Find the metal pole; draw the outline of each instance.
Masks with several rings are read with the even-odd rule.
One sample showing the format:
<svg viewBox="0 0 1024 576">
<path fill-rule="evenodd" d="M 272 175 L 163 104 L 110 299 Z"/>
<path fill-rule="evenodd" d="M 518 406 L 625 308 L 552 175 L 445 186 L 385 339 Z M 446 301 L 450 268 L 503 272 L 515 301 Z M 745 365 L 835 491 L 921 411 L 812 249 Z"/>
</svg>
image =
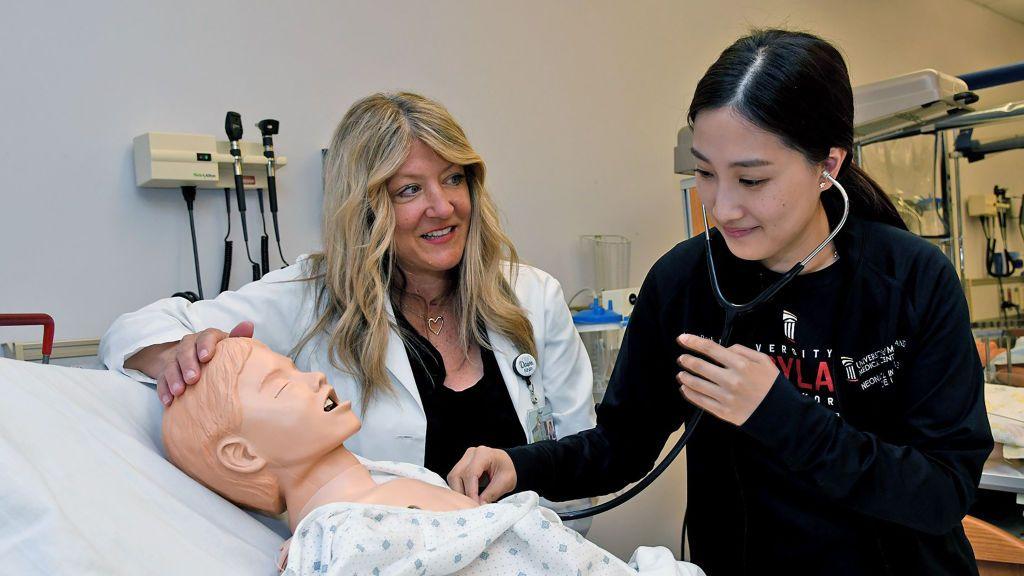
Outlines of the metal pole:
<svg viewBox="0 0 1024 576">
<path fill-rule="evenodd" d="M 961 192 L 961 182 L 959 160 L 959 154 L 954 152 L 950 156 L 953 163 L 955 183 L 954 194 L 957 217 L 957 234 L 958 262 L 961 282 L 966 294 L 968 287 L 965 265 L 964 234 L 963 229 L 963 218 Z M 968 294 L 968 300 L 970 303 L 970 298 Z M 945 139 L 945 132 L 943 135 Z"/>
<path fill-rule="evenodd" d="M 693 225 L 690 195 L 690 190 L 687 186 L 688 183 L 692 183 L 690 179 L 684 179 L 680 181 L 680 185 L 684 217 L 684 223 L 685 227 L 684 232 L 687 239 L 693 237 Z"/>
<path fill-rule="evenodd" d="M 1024 62 L 1018 62 L 1018 63 L 960 75 L 960 79 L 967 83 L 969 90 L 978 90 L 991 87 L 1003 85 L 1020 81 L 1024 81 Z"/>
</svg>

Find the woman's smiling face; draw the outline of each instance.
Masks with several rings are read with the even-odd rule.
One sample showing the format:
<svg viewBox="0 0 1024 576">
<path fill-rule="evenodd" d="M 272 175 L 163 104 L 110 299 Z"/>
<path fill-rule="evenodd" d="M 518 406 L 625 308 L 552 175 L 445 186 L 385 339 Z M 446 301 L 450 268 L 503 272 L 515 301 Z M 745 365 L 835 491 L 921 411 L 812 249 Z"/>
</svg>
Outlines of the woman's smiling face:
<svg viewBox="0 0 1024 576">
<path fill-rule="evenodd" d="M 811 164 L 802 153 L 788 146 L 777 137 L 752 124 L 729 107 L 701 111 L 693 121 L 693 151 L 697 161 L 696 173 L 697 191 L 701 201 L 712 215 L 732 254 L 745 260 L 762 261 L 769 269 L 777 262 L 798 261 L 807 254 L 806 246 L 814 247 L 820 240 L 812 223 L 823 209 L 820 201 L 822 168 Z"/>
<path fill-rule="evenodd" d="M 468 182 L 465 168 L 445 160 L 418 138 L 412 142 L 408 156 L 393 176 L 387 180 L 386 187 L 395 212 L 394 244 L 399 265 L 408 273 L 434 275 L 452 270 L 461 262 L 465 249 L 472 209 Z"/>
</svg>

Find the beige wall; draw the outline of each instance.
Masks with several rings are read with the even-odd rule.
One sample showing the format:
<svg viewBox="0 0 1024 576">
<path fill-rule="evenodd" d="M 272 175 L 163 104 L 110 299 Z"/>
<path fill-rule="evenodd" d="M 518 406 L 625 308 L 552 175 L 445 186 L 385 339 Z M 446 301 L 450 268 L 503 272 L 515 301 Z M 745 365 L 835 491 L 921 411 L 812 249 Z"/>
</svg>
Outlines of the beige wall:
<svg viewBox="0 0 1024 576">
<path fill-rule="evenodd" d="M 455 113 L 490 166 L 490 187 L 500 203 L 510 233 L 525 260 L 556 274 L 569 294 L 589 282 L 589 264 L 580 262 L 580 234 L 617 232 L 633 239 L 632 282 L 639 283 L 654 260 L 681 239 L 683 229 L 677 179 L 672 173 L 672 147 L 698 77 L 728 43 L 751 26 L 781 25 L 809 29 L 837 42 L 848 58 L 854 82 L 868 82 L 929 66 L 956 74 L 1012 62 L 1024 55 L 1024 27 L 964 0 L 593 2 L 199 2 L 105 2 L 15 3 L 6 7 L 0 26 L 0 107 L 6 120 L 0 135 L 5 167 L 0 195 L 0 310 L 49 312 L 56 317 L 58 338 L 98 337 L 116 315 L 181 289 L 194 289 L 187 221 L 178 192 L 135 189 L 131 160 L 131 138 L 145 131 L 220 133 L 225 110 L 240 110 L 250 139 L 257 119 L 275 116 L 282 124 L 277 148 L 292 161 L 280 174 L 285 255 L 292 256 L 319 246 L 320 153 L 334 125 L 354 99 L 378 90 L 412 89 L 440 99 Z M 597 520 L 592 536 L 621 556 L 639 544 L 674 544 L 678 539 L 682 500 L 678 465 L 635 505 Z M 206 289 L 218 285 L 224 218 L 221 193 L 206 193 L 198 199 L 197 221 Z M 1024 84 L 983 94 L 989 100 L 1024 99 Z M 247 276 L 236 220 L 235 288 Z M 0 340 L 38 338 L 34 330 L 0 330 Z M 240 30 L 233 39 L 226 36 L 232 17 Z"/>
</svg>

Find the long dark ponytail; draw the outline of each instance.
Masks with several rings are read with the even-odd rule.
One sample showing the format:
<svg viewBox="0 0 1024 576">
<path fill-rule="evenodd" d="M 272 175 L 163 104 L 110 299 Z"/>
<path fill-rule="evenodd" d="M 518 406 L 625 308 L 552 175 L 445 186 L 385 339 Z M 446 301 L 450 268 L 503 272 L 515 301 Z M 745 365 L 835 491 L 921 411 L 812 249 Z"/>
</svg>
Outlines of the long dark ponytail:
<svg viewBox="0 0 1024 576">
<path fill-rule="evenodd" d="M 730 107 L 756 126 L 779 137 L 786 145 L 800 152 L 812 163 L 824 162 L 833 146 L 847 150 L 847 156 L 838 172 L 838 179 L 850 197 L 851 213 L 863 219 L 877 221 L 907 229 L 894 206 L 877 183 L 853 161 L 853 96 L 847 68 L 843 57 L 835 47 L 819 37 L 806 33 L 774 29 L 755 31 L 735 42 L 723 52 L 698 83 L 688 114 L 690 125 L 702 110 Z"/>
</svg>

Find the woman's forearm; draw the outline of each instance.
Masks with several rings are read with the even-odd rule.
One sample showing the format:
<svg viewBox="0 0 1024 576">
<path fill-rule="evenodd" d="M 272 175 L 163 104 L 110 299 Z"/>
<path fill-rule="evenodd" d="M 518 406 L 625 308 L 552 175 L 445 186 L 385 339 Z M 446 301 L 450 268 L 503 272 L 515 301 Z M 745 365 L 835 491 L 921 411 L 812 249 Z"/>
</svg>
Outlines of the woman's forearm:
<svg viewBox="0 0 1024 576">
<path fill-rule="evenodd" d="M 130 357 L 124 363 L 124 368 L 129 369 L 137 370 L 156 380 L 168 360 L 168 356 L 178 344 L 178 342 L 168 342 L 164 343 L 151 345 L 140 350 Z"/>
</svg>

